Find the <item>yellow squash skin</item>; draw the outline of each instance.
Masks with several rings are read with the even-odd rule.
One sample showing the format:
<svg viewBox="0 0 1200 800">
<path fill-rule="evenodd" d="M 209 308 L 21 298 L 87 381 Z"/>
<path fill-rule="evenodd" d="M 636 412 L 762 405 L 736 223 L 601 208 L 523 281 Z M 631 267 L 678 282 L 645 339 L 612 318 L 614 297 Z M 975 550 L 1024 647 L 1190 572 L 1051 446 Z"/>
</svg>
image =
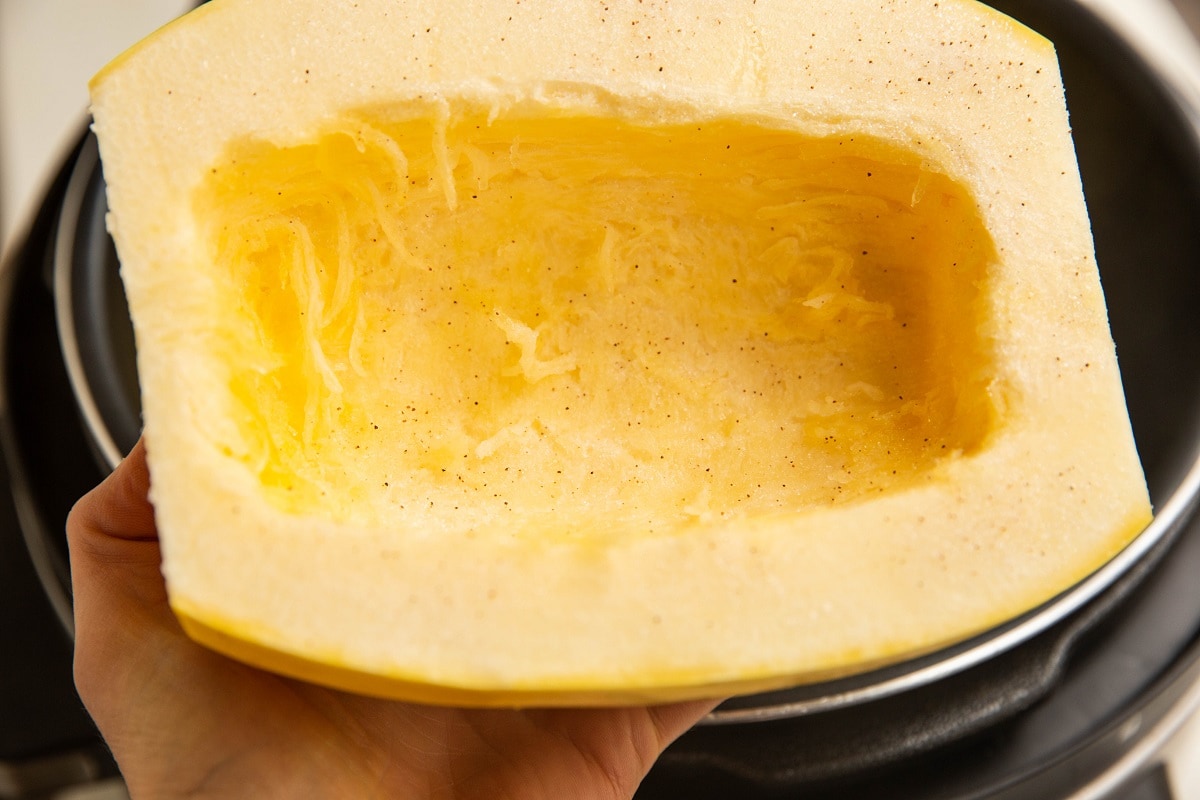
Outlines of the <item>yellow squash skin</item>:
<svg viewBox="0 0 1200 800">
<path fill-rule="evenodd" d="M 1139 532 L 1152 515 L 1124 404 L 1052 45 L 1007 18 L 968 0 L 781 0 L 651 3 L 214 0 L 134 47 L 94 78 L 91 91 L 116 241 L 136 332 L 153 490 L 171 602 L 190 636 L 238 659 L 297 677 L 379 696 L 464 705 L 595 705 L 661 701 L 768 689 L 867 669 L 957 642 L 1051 599 L 1106 562 Z"/>
</svg>

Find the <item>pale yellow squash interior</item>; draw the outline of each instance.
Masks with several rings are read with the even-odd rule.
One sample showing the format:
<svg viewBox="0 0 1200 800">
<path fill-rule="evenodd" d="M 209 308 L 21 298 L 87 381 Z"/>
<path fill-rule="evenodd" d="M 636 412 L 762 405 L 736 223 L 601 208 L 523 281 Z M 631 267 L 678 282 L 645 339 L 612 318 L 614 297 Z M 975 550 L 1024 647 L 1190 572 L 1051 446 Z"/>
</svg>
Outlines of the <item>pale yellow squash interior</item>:
<svg viewBox="0 0 1200 800">
<path fill-rule="evenodd" d="M 978 450 L 999 422 L 984 298 L 994 251 L 973 199 L 961 185 L 925 167 L 920 157 L 869 137 L 818 138 L 737 118 L 660 126 L 589 116 L 508 114 L 495 118 L 464 103 L 452 108 L 397 108 L 350 114 L 303 143 L 238 142 L 194 195 L 217 270 L 229 367 L 231 403 L 240 439 L 221 443 L 259 478 L 272 502 L 287 511 L 369 525 L 406 513 L 428 520 L 430 533 L 613 537 L 677 531 L 718 519 L 850 502 L 913 485 L 941 462 Z"/>
</svg>

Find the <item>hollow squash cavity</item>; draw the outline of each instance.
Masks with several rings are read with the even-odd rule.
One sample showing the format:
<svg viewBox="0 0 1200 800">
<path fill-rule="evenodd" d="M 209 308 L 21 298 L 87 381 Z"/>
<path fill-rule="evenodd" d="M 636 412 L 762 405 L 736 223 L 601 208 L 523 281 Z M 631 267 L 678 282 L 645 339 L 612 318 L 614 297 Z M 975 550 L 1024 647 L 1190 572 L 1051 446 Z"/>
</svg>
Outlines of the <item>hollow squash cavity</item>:
<svg viewBox="0 0 1200 800">
<path fill-rule="evenodd" d="M 237 142 L 193 198 L 220 281 L 214 330 L 225 331 L 237 438 L 220 444 L 258 478 L 273 502 L 286 511 L 370 525 L 403 511 L 427 519 L 432 534 L 608 537 L 678 532 L 709 522 L 851 502 L 928 481 L 940 463 L 978 450 L 998 423 L 985 297 L 994 250 L 970 193 L 908 151 L 869 137 L 819 138 L 734 117 L 668 125 L 559 114 L 489 114 L 466 105 L 350 114 L 302 143 Z"/>
</svg>

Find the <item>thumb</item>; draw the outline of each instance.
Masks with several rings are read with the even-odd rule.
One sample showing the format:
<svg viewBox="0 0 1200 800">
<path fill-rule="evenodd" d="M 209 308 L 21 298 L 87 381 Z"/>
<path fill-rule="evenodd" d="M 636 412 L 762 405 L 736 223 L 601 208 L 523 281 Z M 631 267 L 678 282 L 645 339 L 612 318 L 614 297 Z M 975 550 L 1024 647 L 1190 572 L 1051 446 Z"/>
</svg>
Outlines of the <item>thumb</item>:
<svg viewBox="0 0 1200 800">
<path fill-rule="evenodd" d="M 165 601 L 165 592 L 159 566 L 160 556 L 153 509 L 148 497 L 150 481 L 143 442 L 139 440 L 131 452 L 103 482 L 78 501 L 68 517 L 67 532 L 72 570 L 72 583 L 77 605 L 82 600 L 86 605 L 97 591 L 110 591 L 118 581 L 124 589 L 136 589 L 144 600 Z"/>
<path fill-rule="evenodd" d="M 67 524 L 76 633 L 75 650 L 75 680 L 84 703 L 106 693 L 105 682 L 117 678 L 113 670 L 131 663 L 151 645 L 145 631 L 177 627 L 168 606 L 166 590 L 160 567 L 161 558 L 152 505 L 148 498 L 150 481 L 143 444 L 140 440 L 128 456 L 103 482 L 78 501 L 68 517 Z"/>
</svg>

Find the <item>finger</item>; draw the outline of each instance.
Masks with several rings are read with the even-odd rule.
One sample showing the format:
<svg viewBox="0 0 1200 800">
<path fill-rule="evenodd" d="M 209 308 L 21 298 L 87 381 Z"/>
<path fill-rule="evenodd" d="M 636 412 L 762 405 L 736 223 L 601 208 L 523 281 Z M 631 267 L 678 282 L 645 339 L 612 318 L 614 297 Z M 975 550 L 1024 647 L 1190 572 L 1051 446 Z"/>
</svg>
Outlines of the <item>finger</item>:
<svg viewBox="0 0 1200 800">
<path fill-rule="evenodd" d="M 670 704 L 647 708 L 647 715 L 657 738 L 656 746 L 660 752 L 681 735 L 694 726 L 722 701 L 713 699 Z"/>
<path fill-rule="evenodd" d="M 162 606 L 166 601 L 153 508 L 149 500 L 150 481 L 144 444 L 140 439 L 130 453 L 103 482 L 78 501 L 68 517 L 67 532 L 77 619 L 82 603 L 85 612 L 94 596 L 99 595 L 109 605 L 120 597 L 122 590 L 127 590 L 138 604 L 149 607 Z"/>
<path fill-rule="evenodd" d="M 624 798 L 632 796 L 638 785 L 668 745 L 715 707 L 719 700 L 702 700 L 649 707 L 577 709 L 558 709 L 527 712 L 538 726 L 570 744 L 582 758 L 567 774 L 556 776 L 567 789 L 553 796 Z M 542 764 L 541 771 L 548 780 L 554 775 L 553 766 Z M 560 765 L 573 763 L 559 758 Z"/>
<path fill-rule="evenodd" d="M 152 505 L 149 501 L 149 474 L 146 466 L 144 445 L 139 441 L 127 458 L 100 484 L 77 502 L 67 520 L 76 634 L 75 645 L 75 677 L 78 690 L 94 716 L 105 704 L 106 699 L 122 695 L 124 684 L 137 682 L 135 664 L 157 646 L 149 632 L 170 630 L 174 622 L 167 606 Z"/>
<path fill-rule="evenodd" d="M 68 532 L 78 534 L 86 540 L 95 536 L 107 539 L 142 541 L 157 539 L 153 511 L 148 497 L 150 481 L 144 442 L 140 438 L 129 454 L 103 482 L 80 500 L 72 511 L 68 524 Z"/>
</svg>

